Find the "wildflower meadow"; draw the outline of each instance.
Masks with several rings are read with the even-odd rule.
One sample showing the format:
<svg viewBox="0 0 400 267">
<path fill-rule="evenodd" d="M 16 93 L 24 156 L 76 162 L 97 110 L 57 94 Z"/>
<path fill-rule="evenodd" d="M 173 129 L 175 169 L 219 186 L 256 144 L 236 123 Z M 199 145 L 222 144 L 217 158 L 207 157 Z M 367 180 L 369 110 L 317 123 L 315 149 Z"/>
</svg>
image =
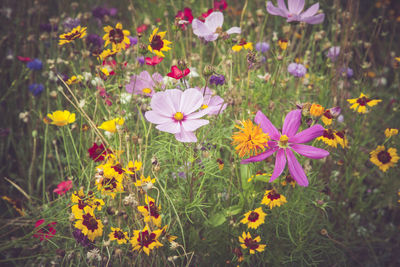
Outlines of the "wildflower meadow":
<svg viewBox="0 0 400 267">
<path fill-rule="evenodd" d="M 0 173 L 1 217 L 0 266 L 400 266 L 400 173 L 399 169 L 400 87 L 400 0 L 194 0 L 172 1 L 163 0 L 97 1 L 4 0 L 0 6 L 2 66 L 1 70 Z"/>
</svg>

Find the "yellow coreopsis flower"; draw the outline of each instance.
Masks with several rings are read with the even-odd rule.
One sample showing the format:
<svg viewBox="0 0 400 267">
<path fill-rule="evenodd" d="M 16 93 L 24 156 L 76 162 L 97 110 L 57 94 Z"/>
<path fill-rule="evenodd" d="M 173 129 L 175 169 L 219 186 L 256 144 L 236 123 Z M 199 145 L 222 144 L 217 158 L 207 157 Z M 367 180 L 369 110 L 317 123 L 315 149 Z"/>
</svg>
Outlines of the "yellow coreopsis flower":
<svg viewBox="0 0 400 267">
<path fill-rule="evenodd" d="M 149 42 L 148 49 L 150 52 L 154 53 L 159 57 L 165 57 L 165 56 L 162 51 L 167 51 L 171 49 L 172 48 L 167 46 L 173 43 L 165 39 L 164 38 L 167 32 L 158 32 L 158 28 L 155 28 L 149 38 Z"/>
<path fill-rule="evenodd" d="M 47 124 L 50 124 L 58 126 L 64 126 L 72 123 L 75 122 L 76 118 L 75 117 L 75 113 L 71 113 L 67 110 L 61 111 L 62 110 L 58 110 L 50 114 L 50 113 L 44 118 L 44 122 Z"/>
<path fill-rule="evenodd" d="M 96 219 L 96 218 L 91 207 L 88 206 L 84 208 L 84 211 L 81 216 L 77 217 L 78 220 L 76 221 L 74 226 L 78 229 L 80 229 L 84 235 L 88 237 L 89 240 L 94 241 L 95 237 L 102 236 L 103 232 L 103 225 L 101 221 L 101 220 Z"/>
<path fill-rule="evenodd" d="M 249 50 L 253 50 L 253 43 L 251 42 L 247 43 L 245 39 L 241 39 L 239 43 L 233 46 L 232 49 L 233 51 L 238 52 L 242 50 L 242 49 Z"/>
<path fill-rule="evenodd" d="M 253 239 L 251 236 L 251 235 L 248 231 L 247 235 L 244 231 L 242 235 L 243 236 L 239 236 L 239 242 L 242 244 L 240 244 L 243 249 L 249 249 L 250 253 L 251 254 L 255 254 L 255 251 L 261 252 L 264 251 L 264 250 L 266 246 L 265 244 L 259 244 L 259 243 L 261 240 L 262 239 L 258 236 Z"/>
<path fill-rule="evenodd" d="M 389 138 L 398 134 L 399 130 L 398 132 L 398 129 L 394 128 L 387 128 L 384 133 L 387 138 Z"/>
<path fill-rule="evenodd" d="M 261 202 L 261 204 L 263 204 L 270 207 L 270 209 L 274 208 L 275 206 L 279 206 L 278 207 L 287 202 L 285 196 L 282 195 L 277 193 L 275 190 L 266 190 L 266 191 L 263 198 Z"/>
<path fill-rule="evenodd" d="M 102 123 L 102 124 L 97 128 L 102 129 L 111 133 L 115 133 L 124 123 L 124 119 L 122 118 L 114 118 L 116 119 L 109 120 Z"/>
<path fill-rule="evenodd" d="M 374 151 L 370 152 L 370 161 L 376 165 L 384 172 L 386 172 L 390 167 L 394 167 L 400 158 L 397 154 L 397 150 L 394 148 L 390 148 L 387 150 L 385 150 L 385 146 L 378 146 Z"/>
<path fill-rule="evenodd" d="M 104 31 L 107 33 L 103 36 L 103 40 L 105 40 L 104 48 L 105 47 L 111 43 L 112 45 L 112 50 L 119 51 L 122 49 L 125 50 L 127 45 L 129 45 L 130 41 L 128 37 L 131 33 L 127 30 L 124 30 L 121 23 L 117 23 L 115 27 L 115 28 L 108 26 L 104 27 Z"/>
<path fill-rule="evenodd" d="M 266 215 L 263 211 L 261 207 L 258 208 L 252 211 L 250 211 L 245 214 L 244 213 L 244 217 L 240 222 L 243 224 L 247 224 L 248 228 L 251 228 L 256 229 L 262 224 L 266 221 L 265 220 Z"/>
<path fill-rule="evenodd" d="M 112 232 L 108 235 L 110 240 L 112 241 L 115 240 L 119 243 L 117 244 L 126 244 L 129 239 L 127 232 L 123 232 L 120 228 L 117 228 L 111 227 Z"/>
<path fill-rule="evenodd" d="M 158 227 L 158 228 L 161 227 L 161 214 L 160 216 L 161 205 L 157 207 L 154 199 L 147 195 L 146 195 L 145 199 L 146 205 L 137 207 L 138 211 L 144 216 L 144 222 L 149 224 L 150 220 L 154 225 Z"/>
<path fill-rule="evenodd" d="M 148 255 L 149 255 L 151 250 L 155 249 L 155 248 L 163 246 L 158 240 L 158 239 L 162 232 L 162 230 L 160 229 L 151 232 L 147 224 L 142 230 L 135 230 L 131 239 L 130 241 L 131 245 L 132 243 L 133 251 L 138 250 L 139 252 L 143 251 Z"/>
<path fill-rule="evenodd" d="M 69 32 L 64 34 L 62 34 L 59 36 L 60 40 L 59 41 L 59 45 L 63 45 L 67 43 L 69 43 L 79 38 L 82 39 L 85 35 L 86 37 L 86 31 L 87 27 L 84 27 L 78 26 L 74 28 Z"/>
<path fill-rule="evenodd" d="M 371 107 L 376 105 L 380 102 L 383 101 L 378 99 L 373 100 L 368 98 L 368 96 L 361 93 L 359 97 L 360 98 L 351 99 L 347 99 L 347 101 L 351 104 L 353 104 L 349 107 L 359 113 L 363 113 L 363 114 L 367 112 L 367 106 Z"/>
</svg>

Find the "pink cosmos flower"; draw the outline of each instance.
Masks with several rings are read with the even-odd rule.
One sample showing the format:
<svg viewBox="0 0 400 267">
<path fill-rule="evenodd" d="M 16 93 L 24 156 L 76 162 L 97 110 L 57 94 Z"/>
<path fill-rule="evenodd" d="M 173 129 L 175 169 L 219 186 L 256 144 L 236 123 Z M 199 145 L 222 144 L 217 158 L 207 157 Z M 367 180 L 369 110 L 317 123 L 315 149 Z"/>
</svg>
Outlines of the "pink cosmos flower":
<svg viewBox="0 0 400 267">
<path fill-rule="evenodd" d="M 52 226 L 57 224 L 57 222 L 52 222 L 46 226 L 40 226 L 46 221 L 43 219 L 39 219 L 35 224 L 35 233 L 33 236 L 36 238 L 39 238 L 41 241 L 45 239 L 49 239 L 53 237 L 55 235 L 56 231 L 57 230 L 53 227 Z M 38 230 L 36 230 L 38 228 L 41 228 Z"/>
<path fill-rule="evenodd" d="M 271 182 L 281 175 L 285 167 L 287 161 L 290 174 L 300 186 L 308 186 L 308 181 L 305 173 L 293 152 L 294 151 L 303 156 L 314 159 L 320 159 L 328 156 L 329 152 L 323 149 L 317 148 L 308 145 L 304 145 L 301 143 L 306 143 L 322 135 L 325 128 L 318 124 L 311 127 L 298 133 L 297 132 L 301 124 L 301 116 L 302 110 L 298 109 L 288 113 L 284 121 L 281 134 L 277 129 L 261 111 L 258 111 L 255 118 L 255 122 L 260 125 L 260 126 L 265 133 L 268 133 L 272 140 L 268 142 L 269 149 L 257 155 L 244 160 L 240 163 L 245 164 L 252 162 L 262 161 L 276 152 L 276 156 L 275 167 L 272 175 L 270 181 Z"/>
<path fill-rule="evenodd" d="M 71 189 L 73 185 L 71 180 L 67 180 L 69 181 L 64 181 L 58 184 L 56 189 L 53 190 L 53 192 L 61 196 L 63 195 Z"/>
<path fill-rule="evenodd" d="M 286 5 L 283 0 L 277 0 L 278 8 L 274 6 L 271 1 L 267 1 L 267 12 L 273 15 L 281 16 L 287 18 L 287 22 L 291 22 L 295 21 L 304 22 L 311 24 L 319 24 L 323 22 L 325 15 L 324 13 L 318 14 L 316 15 L 319 9 L 319 3 L 314 4 L 309 8 L 306 11 L 302 12 L 305 4 L 305 0 L 288 0 L 288 9 Z"/>
<path fill-rule="evenodd" d="M 129 93 L 139 94 L 141 95 L 150 96 L 154 95 L 155 91 L 155 87 L 160 86 L 163 90 L 164 86 L 163 82 L 163 78 L 159 73 L 155 73 L 151 76 L 148 71 L 143 71 L 138 75 L 133 75 L 130 80 L 130 83 L 126 85 L 126 91 Z"/>
<path fill-rule="evenodd" d="M 207 109 L 196 112 L 202 105 L 204 99 L 202 94 L 196 89 L 190 88 L 183 91 L 176 89 L 172 89 L 162 92 L 158 92 L 152 96 L 151 103 L 150 103 L 152 110 L 145 113 L 145 118 L 152 123 L 157 124 L 156 128 L 161 131 L 175 134 L 176 139 L 181 142 L 196 142 L 197 139 L 193 132 L 198 128 L 209 123 L 209 121 L 200 118 L 208 113 Z"/>
<path fill-rule="evenodd" d="M 212 12 L 207 18 L 206 16 L 205 22 L 203 22 L 198 19 L 194 19 L 192 22 L 193 31 L 196 36 L 203 38 L 207 41 L 213 41 L 217 39 L 219 35 L 219 33 L 222 33 L 222 26 L 224 19 L 223 14 L 220 12 Z M 233 33 L 240 34 L 242 30 L 238 27 L 232 27 L 226 32 L 228 35 L 235 34 Z"/>
<path fill-rule="evenodd" d="M 224 99 L 217 95 L 213 95 L 213 93 L 211 89 L 207 87 L 205 89 L 205 93 L 203 88 L 196 87 L 196 89 L 200 91 L 203 95 L 203 99 L 204 99 L 202 104 L 201 109 L 207 109 L 208 111 L 208 115 L 217 115 L 221 113 L 226 109 L 228 103 L 224 103 Z"/>
</svg>

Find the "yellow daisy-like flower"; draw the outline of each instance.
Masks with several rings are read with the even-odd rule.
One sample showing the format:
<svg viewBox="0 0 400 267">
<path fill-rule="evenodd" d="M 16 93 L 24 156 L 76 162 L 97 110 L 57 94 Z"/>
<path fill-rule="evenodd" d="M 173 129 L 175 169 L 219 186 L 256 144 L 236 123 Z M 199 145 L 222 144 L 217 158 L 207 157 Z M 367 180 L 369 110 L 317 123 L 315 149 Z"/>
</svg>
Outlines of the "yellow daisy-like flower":
<svg viewBox="0 0 400 267">
<path fill-rule="evenodd" d="M 242 49 L 247 50 L 253 50 L 253 43 L 251 42 L 247 43 L 245 39 L 241 39 L 239 43 L 233 46 L 232 49 L 233 51 L 238 52 L 242 50 Z"/>
<path fill-rule="evenodd" d="M 131 239 L 130 241 L 131 245 L 132 243 L 133 251 L 138 250 L 139 252 L 143 251 L 149 256 L 151 250 L 155 249 L 155 248 L 163 246 L 158 240 L 158 239 L 162 232 L 162 230 L 160 229 L 151 232 L 147 224 L 142 230 L 135 230 Z"/>
<path fill-rule="evenodd" d="M 263 204 L 270 207 L 270 209 L 274 208 L 275 206 L 279 206 L 278 207 L 285 203 L 287 203 L 285 196 L 282 195 L 277 193 L 275 190 L 266 190 L 266 191 L 263 198 L 261 202 L 261 204 Z"/>
<path fill-rule="evenodd" d="M 75 122 L 76 118 L 75 117 L 75 113 L 71 113 L 67 110 L 61 111 L 62 110 L 57 110 L 51 114 L 47 114 L 46 118 L 44 119 L 45 123 L 54 125 L 59 126 L 64 126 L 72 123 Z"/>
<path fill-rule="evenodd" d="M 378 146 L 374 151 L 370 152 L 370 161 L 376 165 L 377 166 L 384 172 L 386 172 L 389 167 L 394 167 L 400 158 L 397 154 L 397 150 L 394 148 L 390 148 L 386 151 L 384 146 Z"/>
<path fill-rule="evenodd" d="M 164 237 L 165 236 L 169 242 L 171 242 L 177 239 L 179 237 L 172 235 L 171 235 L 167 232 L 168 226 L 169 225 L 165 225 L 161 230 L 162 230 L 161 235 L 161 237 Z"/>
<path fill-rule="evenodd" d="M 151 222 L 156 226 L 159 228 L 161 227 L 161 216 L 159 212 L 161 209 L 161 205 L 157 207 L 154 199 L 147 195 L 146 196 L 145 200 L 146 204 L 146 205 L 137 207 L 138 211 L 142 214 L 144 218 L 144 222 L 147 223 Z"/>
<path fill-rule="evenodd" d="M 155 28 L 149 38 L 149 42 L 148 49 L 150 52 L 154 53 L 159 57 L 165 57 L 165 56 L 162 51 L 167 51 L 171 49 L 172 48 L 167 46 L 173 43 L 165 39 L 164 38 L 167 32 L 158 32 L 158 28 Z"/>
<path fill-rule="evenodd" d="M 248 154 L 250 156 L 259 154 L 262 151 L 264 151 L 268 141 L 270 139 L 268 134 L 264 133 L 261 128 L 257 125 L 253 125 L 252 121 L 248 120 L 246 121 L 242 121 L 243 128 L 237 125 L 234 126 L 242 131 L 236 132 L 232 135 L 233 142 L 231 143 L 238 146 L 235 147 L 236 152 L 238 153 L 241 158 Z"/>
<path fill-rule="evenodd" d="M 115 133 L 124 123 L 124 119 L 122 118 L 114 118 L 116 119 L 109 120 L 102 123 L 102 124 L 97 128 L 102 129 L 111 133 Z"/>
<path fill-rule="evenodd" d="M 83 77 L 79 75 L 77 76 L 74 75 L 66 81 L 66 84 L 69 85 L 76 84 L 82 81 Z"/>
<path fill-rule="evenodd" d="M 387 128 L 384 133 L 387 138 L 389 138 L 398 134 L 399 130 L 398 132 L 398 129 L 394 128 Z"/>
<path fill-rule="evenodd" d="M 86 31 L 87 27 L 84 27 L 78 26 L 74 28 L 69 32 L 64 34 L 62 34 L 59 36 L 60 40 L 59 41 L 59 45 L 63 45 L 67 43 L 69 43 L 79 38 L 81 39 L 86 36 Z"/>
<path fill-rule="evenodd" d="M 337 148 L 335 147 L 337 147 L 338 139 L 337 141 L 336 131 L 335 131 L 331 129 L 325 129 L 322 136 L 321 136 L 316 139 L 322 141 L 329 146 Z"/>
<path fill-rule="evenodd" d="M 140 187 L 144 187 L 151 183 L 152 184 L 156 183 L 155 182 L 155 178 L 151 179 L 149 175 L 147 178 L 145 176 L 141 175 L 140 180 L 138 180 L 135 182 L 134 183 L 135 186 Z"/>
<path fill-rule="evenodd" d="M 244 216 L 244 217 L 240 222 L 243 224 L 247 224 L 248 228 L 250 228 L 257 229 L 260 225 L 264 223 L 265 221 L 266 214 L 263 211 L 261 207 L 258 208 L 252 211 L 247 212 Z"/>
<path fill-rule="evenodd" d="M 83 188 L 81 188 L 78 192 L 74 191 L 74 192 L 71 196 L 71 201 L 76 204 L 71 207 L 72 214 L 73 213 L 76 219 L 82 217 L 83 212 L 85 207 L 89 207 L 95 209 L 101 210 L 101 208 L 104 204 L 104 201 L 99 199 L 95 199 L 92 191 L 87 195 L 83 192 Z"/>
<path fill-rule="evenodd" d="M 286 50 L 288 46 L 289 43 L 288 40 L 284 39 L 279 39 L 278 41 L 278 45 L 282 50 Z"/>
<path fill-rule="evenodd" d="M 114 55 L 120 51 L 117 50 L 106 49 L 102 51 L 98 57 L 99 60 L 102 61 L 111 56 Z"/>
<path fill-rule="evenodd" d="M 345 135 L 345 131 L 337 131 L 339 132 L 335 132 L 334 134 L 336 138 L 337 143 L 341 145 L 343 149 L 348 147 L 348 141 Z"/>
<path fill-rule="evenodd" d="M 101 221 L 97 219 L 96 218 L 93 212 L 93 209 L 88 206 L 84 208 L 84 213 L 76 219 L 79 219 L 76 221 L 74 226 L 82 231 L 83 234 L 87 236 L 89 240 L 94 241 L 95 237 L 102 236 L 103 232 L 103 225 Z"/>
<path fill-rule="evenodd" d="M 318 104 L 313 103 L 310 108 L 310 115 L 316 117 L 320 117 L 323 113 L 324 115 L 324 107 Z"/>
<path fill-rule="evenodd" d="M 289 174 L 284 178 L 286 179 L 281 182 L 282 187 L 283 186 L 285 186 L 289 184 L 294 188 L 296 184 L 296 182 L 290 174 Z"/>
<path fill-rule="evenodd" d="M 132 173 L 129 177 L 131 178 L 133 182 L 136 182 L 139 178 L 139 171 L 140 171 L 142 166 L 142 162 L 139 161 L 139 162 L 135 160 L 135 162 L 131 161 L 128 162 L 128 164 L 127 169 Z"/>
<path fill-rule="evenodd" d="M 373 100 L 368 98 L 368 96 L 361 93 L 359 97 L 360 98 L 351 99 L 347 99 L 347 101 L 351 104 L 353 104 L 349 107 L 359 113 L 363 113 L 363 114 L 367 112 L 367 106 L 371 107 L 376 105 L 380 102 L 383 101 L 378 99 Z"/>
<path fill-rule="evenodd" d="M 114 200 L 116 193 L 119 193 L 124 192 L 124 189 L 122 184 L 122 180 L 119 175 L 118 177 L 108 176 L 104 175 L 104 176 L 97 179 L 96 180 L 96 184 L 98 188 L 98 190 L 102 192 L 107 195 L 111 196 Z"/>
<path fill-rule="evenodd" d="M 248 231 L 247 235 L 244 231 L 242 235 L 243 236 L 239 236 L 239 242 L 242 244 L 240 244 L 243 249 L 249 249 L 250 253 L 251 254 L 255 254 L 256 251 L 260 252 L 264 251 L 264 250 L 266 246 L 265 244 L 259 244 L 259 243 L 261 240 L 262 239 L 258 236 L 253 239 L 251 236 L 251 235 Z"/>
<path fill-rule="evenodd" d="M 130 45 L 130 41 L 128 37 L 131 33 L 127 30 L 124 30 L 121 23 L 117 23 L 115 27 L 115 28 L 108 26 L 104 27 L 104 31 L 107 33 L 103 36 L 103 40 L 105 40 L 105 41 L 104 47 L 108 46 L 108 44 L 112 43 L 112 50 L 116 51 L 120 51 L 121 49 L 125 50 L 127 45 Z"/>
<path fill-rule="evenodd" d="M 112 232 L 107 236 L 109 236 L 109 240 L 114 241 L 112 240 L 116 240 L 118 243 L 119 244 L 126 244 L 129 239 L 127 232 L 123 232 L 120 228 L 117 228 L 111 227 Z"/>
<path fill-rule="evenodd" d="M 322 122 L 326 125 L 331 125 L 332 123 L 333 116 L 330 111 L 329 109 L 328 109 L 324 111 L 321 117 Z"/>
</svg>

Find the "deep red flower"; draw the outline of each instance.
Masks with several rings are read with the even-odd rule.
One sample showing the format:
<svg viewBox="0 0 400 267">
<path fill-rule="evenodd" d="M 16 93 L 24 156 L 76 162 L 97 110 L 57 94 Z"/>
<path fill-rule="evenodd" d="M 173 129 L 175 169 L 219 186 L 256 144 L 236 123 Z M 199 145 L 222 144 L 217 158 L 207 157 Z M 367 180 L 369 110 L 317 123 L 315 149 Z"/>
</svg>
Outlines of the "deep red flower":
<svg viewBox="0 0 400 267">
<path fill-rule="evenodd" d="M 148 25 L 144 24 L 140 24 L 142 25 L 138 26 L 136 30 L 137 30 L 137 33 L 141 33 L 146 31 L 148 27 Z"/>
<path fill-rule="evenodd" d="M 56 189 L 53 190 L 53 192 L 61 196 L 62 195 L 63 195 L 71 189 L 73 185 L 72 186 L 72 181 L 68 180 L 69 181 L 64 181 L 58 184 Z"/>
<path fill-rule="evenodd" d="M 205 17 L 206 19 L 213 11 L 214 13 L 214 9 L 209 9 L 207 12 L 203 13 L 202 14 L 200 18 L 198 19 L 204 22 L 205 21 Z"/>
<path fill-rule="evenodd" d="M 149 65 L 153 66 L 159 64 L 164 58 L 156 56 L 151 57 L 153 58 L 147 57 L 146 56 L 145 61 L 147 65 Z"/>
<path fill-rule="evenodd" d="M 40 226 L 46 221 L 43 219 L 39 219 L 35 224 L 35 229 L 40 228 L 40 229 L 36 231 L 36 232 L 33 236 L 36 238 L 40 238 L 41 241 L 45 239 L 49 239 L 53 237 L 55 235 L 56 231 L 57 230 L 53 227 L 52 226 L 57 224 L 57 222 L 52 222 L 46 226 L 42 227 Z"/>
<path fill-rule="evenodd" d="M 17 59 L 22 62 L 29 62 L 33 60 L 34 59 L 32 59 L 28 57 L 17 56 Z"/>
<path fill-rule="evenodd" d="M 178 11 L 177 15 L 174 17 L 180 19 L 180 20 L 179 24 L 183 31 L 184 29 L 185 31 L 187 23 L 188 24 L 191 24 L 193 20 L 193 17 L 191 9 L 186 7 L 185 9 L 184 7 L 184 11 Z"/>
<path fill-rule="evenodd" d="M 181 79 L 189 74 L 190 72 L 189 68 L 184 69 L 183 71 L 179 69 L 176 65 L 175 65 L 171 67 L 171 72 L 166 75 L 168 76 L 177 79 Z"/>
<path fill-rule="evenodd" d="M 226 9 L 228 5 L 227 4 L 226 0 L 221 0 L 219 1 L 215 0 L 214 3 L 214 10 L 218 11 L 216 10 L 222 11 Z"/>
<path fill-rule="evenodd" d="M 104 156 L 108 154 L 112 154 L 110 150 L 105 148 L 103 144 L 97 145 L 97 143 L 93 143 L 93 145 L 92 147 L 88 149 L 89 155 L 95 162 L 103 161 L 105 159 Z"/>
</svg>

